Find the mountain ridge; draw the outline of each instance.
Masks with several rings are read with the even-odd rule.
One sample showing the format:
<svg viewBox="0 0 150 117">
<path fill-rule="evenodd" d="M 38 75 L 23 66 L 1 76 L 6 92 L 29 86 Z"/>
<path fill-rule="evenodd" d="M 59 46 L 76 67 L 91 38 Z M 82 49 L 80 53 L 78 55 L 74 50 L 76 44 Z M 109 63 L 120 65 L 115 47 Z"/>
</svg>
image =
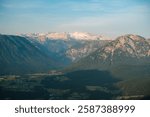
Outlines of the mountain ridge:
<svg viewBox="0 0 150 117">
<path fill-rule="evenodd" d="M 101 39 L 104 37 L 103 36 L 95 35 L 89 33 L 81 32 L 68 33 L 64 32 L 65 33 L 42 33 L 26 34 L 22 35 L 30 41 L 37 41 L 37 43 L 40 43 L 52 53 L 54 53 L 55 58 L 60 60 L 60 61 L 64 63 L 64 67 L 65 66 L 69 64 L 77 61 L 83 57 L 87 56 L 90 53 L 94 51 L 105 44 L 111 40 L 105 39 Z M 55 56 L 56 55 L 58 56 Z"/>
<path fill-rule="evenodd" d="M 0 80 L 0 91 L 2 95 L 0 95 L 0 99 L 149 99 L 150 95 L 150 53 L 149 55 L 150 47 L 150 42 L 143 37 L 136 35 L 129 34 L 118 37 L 116 40 L 111 41 L 107 41 L 104 45 L 104 41 L 100 40 L 88 41 L 78 40 L 71 39 L 67 41 L 61 40 L 47 40 L 44 42 L 37 41 L 36 39 L 28 38 L 17 36 L 0 35 L 0 71 L 1 75 Z M 53 59 L 58 63 L 63 61 L 59 60 L 64 57 L 68 57 L 71 53 L 71 57 L 79 58 L 79 60 L 69 63 L 72 65 L 63 69 L 55 69 L 56 66 L 62 68 L 57 64 L 53 63 Z M 49 50 L 54 50 L 54 54 L 52 51 Z M 67 56 L 64 55 L 68 52 Z M 70 60 L 64 59 L 68 61 Z"/>
<path fill-rule="evenodd" d="M 47 33 L 33 33 L 21 34 L 18 35 L 22 36 L 36 38 L 37 38 L 42 42 L 48 40 L 46 39 L 57 40 L 66 40 L 66 41 L 71 39 L 80 40 L 88 40 L 86 41 L 91 40 L 111 40 L 111 38 L 96 34 L 94 34 L 86 32 L 71 32 L 73 33 L 67 32 L 59 32 L 61 33 L 55 32 L 49 32 Z"/>
<path fill-rule="evenodd" d="M 146 40 L 145 38 L 141 37 L 142 36 L 128 34 L 128 35 L 121 36 L 110 42 L 98 49 L 97 50 L 86 57 L 81 59 L 81 60 L 74 64 L 73 67 L 83 69 L 108 69 L 114 66 L 123 65 L 132 65 L 145 64 L 150 64 L 150 45 Z"/>
<path fill-rule="evenodd" d="M 55 62 L 51 57 L 42 51 L 25 38 L 24 37 L 9 35 L 0 35 L 0 48 L 1 46 L 0 53 L 0 68 L 1 74 L 15 74 L 26 73 L 39 72 L 43 72 L 48 70 L 52 68 L 55 68 L 56 63 Z"/>
</svg>

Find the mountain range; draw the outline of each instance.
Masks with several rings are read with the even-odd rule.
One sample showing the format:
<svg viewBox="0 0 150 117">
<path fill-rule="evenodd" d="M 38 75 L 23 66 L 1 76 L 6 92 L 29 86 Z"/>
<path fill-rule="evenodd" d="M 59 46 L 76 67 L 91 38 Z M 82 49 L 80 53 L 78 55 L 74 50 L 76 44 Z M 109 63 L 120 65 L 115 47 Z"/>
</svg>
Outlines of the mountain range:
<svg viewBox="0 0 150 117">
<path fill-rule="evenodd" d="M 47 40 L 47 39 L 54 40 L 59 40 L 57 39 L 62 40 L 68 40 L 72 39 L 77 40 L 91 40 L 89 41 L 94 40 L 111 40 L 109 39 L 111 38 L 107 37 L 101 35 L 88 33 L 86 32 L 72 32 L 74 33 L 64 32 L 60 33 L 56 32 L 50 32 L 46 33 L 34 33 L 20 34 L 18 35 L 32 38 L 38 39 L 38 41 L 42 41 L 40 42 Z"/>
<path fill-rule="evenodd" d="M 47 50 L 51 53 L 53 53 L 53 57 L 57 60 L 59 60 L 65 66 L 77 61 L 82 58 L 88 55 L 89 53 L 93 52 L 100 47 L 110 41 L 111 40 L 107 37 L 105 37 L 100 35 L 96 35 L 88 33 L 82 32 L 67 33 L 63 32 L 65 33 L 38 33 L 24 34 L 20 34 L 20 36 L 23 36 L 33 43 L 34 42 L 39 43 L 44 46 L 46 50 Z"/>
<path fill-rule="evenodd" d="M 9 35 L 0 35 L 0 92 L 1 94 L 0 99 L 149 99 L 150 97 L 150 40 L 138 35 L 129 34 L 120 36 L 114 40 L 99 35 L 95 35 L 88 33 L 75 32 L 73 33 L 39 33 L 29 34 Z M 31 95 L 34 94 L 35 96 Z"/>
<path fill-rule="evenodd" d="M 136 35 L 129 34 L 127 35 L 121 36 L 114 40 L 101 47 L 92 53 L 85 57 L 81 59 L 77 62 L 68 67 L 68 68 L 64 70 L 69 73 L 70 72 L 96 70 L 103 71 L 107 71 L 116 79 L 121 80 L 113 85 L 120 89 L 122 93 L 120 97 L 117 99 L 130 99 L 135 98 L 140 99 L 140 96 L 150 95 L 150 67 L 150 45 L 149 40 L 148 40 L 143 37 Z M 99 78 L 103 77 L 100 74 Z"/>
<path fill-rule="evenodd" d="M 95 51 L 79 61 L 73 65 L 73 67 L 77 67 L 77 69 L 81 68 L 82 69 L 98 69 L 105 70 L 120 66 L 131 65 L 149 65 L 150 63 L 150 45 L 148 40 L 147 40 L 143 37 L 136 35 L 128 34 L 130 35 L 126 35 L 118 37 L 117 39 L 112 41 L 101 47 Z"/>
<path fill-rule="evenodd" d="M 3 71 L 9 71 L 3 69 L 5 64 L 5 67 L 12 68 L 8 65 L 15 66 L 16 62 L 19 65 L 24 64 L 24 66 L 29 65 L 37 67 L 38 64 L 42 66 L 48 66 L 48 68 L 62 68 L 68 66 L 72 69 L 99 69 L 101 70 L 114 69 L 114 67 L 130 65 L 150 65 L 150 46 L 149 39 L 144 39 L 146 38 L 136 35 L 129 34 L 127 35 L 121 36 L 114 40 L 107 39 L 103 36 L 98 35 L 94 35 L 89 33 L 73 32 L 75 33 L 47 33 L 21 34 L 18 36 L 4 35 L 0 35 L 1 53 L 1 64 Z"/>
</svg>

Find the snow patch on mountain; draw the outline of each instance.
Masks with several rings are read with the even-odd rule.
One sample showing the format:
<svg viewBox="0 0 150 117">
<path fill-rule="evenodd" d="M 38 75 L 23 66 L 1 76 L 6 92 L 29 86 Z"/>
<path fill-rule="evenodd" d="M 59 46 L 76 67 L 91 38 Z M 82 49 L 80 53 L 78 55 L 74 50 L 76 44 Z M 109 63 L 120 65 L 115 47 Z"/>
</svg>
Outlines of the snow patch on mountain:
<svg viewBox="0 0 150 117">
<path fill-rule="evenodd" d="M 60 33 L 56 32 L 49 32 L 47 33 L 35 33 L 21 34 L 21 36 L 25 36 L 33 38 L 38 38 L 40 41 L 44 41 L 48 39 L 55 40 L 68 40 L 72 39 L 79 40 L 88 40 L 86 41 L 91 40 L 89 41 L 96 40 L 111 40 L 110 38 L 100 35 L 93 34 L 85 32 L 76 32 L 70 33 L 64 32 Z"/>
<path fill-rule="evenodd" d="M 101 35 L 95 35 L 90 33 L 84 32 L 73 32 L 75 33 L 70 33 L 70 37 L 78 40 L 111 40 Z"/>
</svg>

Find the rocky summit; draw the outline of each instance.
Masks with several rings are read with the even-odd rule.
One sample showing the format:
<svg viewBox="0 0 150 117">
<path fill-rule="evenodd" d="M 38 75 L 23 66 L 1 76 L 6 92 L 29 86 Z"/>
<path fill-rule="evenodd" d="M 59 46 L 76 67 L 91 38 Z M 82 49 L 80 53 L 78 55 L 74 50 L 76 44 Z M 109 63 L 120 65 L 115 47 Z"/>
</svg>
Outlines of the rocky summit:
<svg viewBox="0 0 150 117">
<path fill-rule="evenodd" d="M 147 40 L 143 37 L 136 35 L 129 34 L 127 35 L 121 36 L 114 40 L 101 47 L 86 57 L 74 64 L 74 68 L 87 69 L 108 69 L 112 67 L 123 65 L 146 65 L 150 64 L 150 45 Z"/>
</svg>

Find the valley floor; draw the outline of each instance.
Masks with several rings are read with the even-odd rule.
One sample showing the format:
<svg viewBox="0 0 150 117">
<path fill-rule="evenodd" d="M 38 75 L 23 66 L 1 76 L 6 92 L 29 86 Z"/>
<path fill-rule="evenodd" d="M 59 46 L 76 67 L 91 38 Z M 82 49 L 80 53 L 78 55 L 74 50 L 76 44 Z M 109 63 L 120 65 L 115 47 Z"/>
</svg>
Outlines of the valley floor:
<svg viewBox="0 0 150 117">
<path fill-rule="evenodd" d="M 150 80 L 146 79 L 139 82 L 136 80 L 138 82 L 123 81 L 112 76 L 109 72 L 105 71 L 91 70 L 87 70 L 83 71 L 78 71 L 64 74 L 60 72 L 54 71 L 47 73 L 28 74 L 24 75 L 10 75 L 0 76 L 0 99 L 11 99 L 15 100 L 17 99 L 21 100 L 28 99 L 35 100 L 39 99 L 52 100 L 69 100 L 74 99 L 87 100 L 100 100 L 105 99 L 103 100 L 122 99 L 150 99 L 150 88 L 149 83 L 150 85 Z M 141 82 L 145 84 L 140 84 Z"/>
</svg>

